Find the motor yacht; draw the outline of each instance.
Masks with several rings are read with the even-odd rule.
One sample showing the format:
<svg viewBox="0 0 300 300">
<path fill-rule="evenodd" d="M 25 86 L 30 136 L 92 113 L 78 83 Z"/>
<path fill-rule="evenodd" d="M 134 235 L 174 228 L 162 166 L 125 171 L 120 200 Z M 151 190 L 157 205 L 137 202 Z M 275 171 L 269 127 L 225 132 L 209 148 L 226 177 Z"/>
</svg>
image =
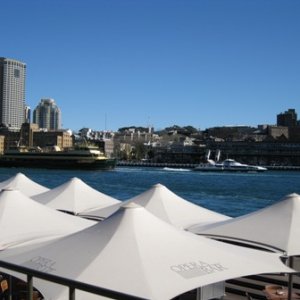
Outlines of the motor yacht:
<svg viewBox="0 0 300 300">
<path fill-rule="evenodd" d="M 253 165 L 243 164 L 234 160 L 235 159 L 227 159 L 222 162 L 216 162 L 213 160 L 209 159 L 208 158 L 207 163 L 200 164 L 193 169 L 195 171 L 217 172 L 262 172 L 267 170 L 267 168 L 261 166 Z"/>
</svg>

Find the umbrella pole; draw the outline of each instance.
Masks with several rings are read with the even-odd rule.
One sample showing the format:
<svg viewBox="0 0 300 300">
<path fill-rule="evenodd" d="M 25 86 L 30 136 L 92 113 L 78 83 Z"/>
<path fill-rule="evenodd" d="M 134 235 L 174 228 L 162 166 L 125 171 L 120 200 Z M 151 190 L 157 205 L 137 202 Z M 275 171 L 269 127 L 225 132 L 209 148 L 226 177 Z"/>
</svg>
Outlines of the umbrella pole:
<svg viewBox="0 0 300 300">
<path fill-rule="evenodd" d="M 13 293 L 12 288 L 12 277 L 13 276 L 9 275 L 9 298 L 8 296 L 9 300 L 12 300 L 12 291 Z"/>
<path fill-rule="evenodd" d="M 294 274 L 290 273 L 288 275 L 288 300 L 291 300 L 292 298 L 293 282 L 293 275 Z M 292 268 L 293 268 L 293 258 L 291 255 L 288 260 L 289 264 L 289 267 Z"/>
<path fill-rule="evenodd" d="M 69 289 L 69 300 L 75 300 L 75 288 L 70 286 Z"/>
<path fill-rule="evenodd" d="M 31 275 L 27 275 L 27 298 L 28 300 L 32 300 L 33 298 L 33 277 Z"/>
</svg>

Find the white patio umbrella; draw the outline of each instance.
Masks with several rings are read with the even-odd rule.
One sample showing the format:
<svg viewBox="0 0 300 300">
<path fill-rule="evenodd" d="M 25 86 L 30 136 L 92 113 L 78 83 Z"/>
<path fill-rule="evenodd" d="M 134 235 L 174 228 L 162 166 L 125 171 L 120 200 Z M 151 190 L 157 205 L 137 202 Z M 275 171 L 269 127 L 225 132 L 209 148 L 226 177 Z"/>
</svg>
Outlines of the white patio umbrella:
<svg viewBox="0 0 300 300">
<path fill-rule="evenodd" d="M 222 237 L 232 239 L 241 240 L 252 243 L 256 243 L 274 248 L 286 253 L 289 256 L 300 255 L 300 196 L 294 193 L 286 196 L 280 201 L 272 205 L 248 214 L 215 224 L 211 224 L 205 227 L 201 226 L 194 226 L 189 228 L 189 231 L 199 234 Z"/>
<path fill-rule="evenodd" d="M 115 204 L 99 208 L 87 210 L 82 212 L 83 213 L 78 213 L 78 216 L 86 218 L 90 218 L 96 220 L 103 220 L 110 216 L 118 210 L 118 209 L 125 203 L 121 201 Z"/>
<path fill-rule="evenodd" d="M 199 234 L 222 237 L 222 238 L 238 240 L 248 243 L 255 243 L 264 246 L 271 247 L 283 252 L 287 256 L 289 257 L 289 265 L 293 268 L 293 256 L 300 255 L 300 196 L 294 193 L 284 197 L 281 201 L 252 213 L 219 223 L 210 225 L 205 228 L 196 226 L 189 229 L 192 232 Z M 292 285 L 292 275 L 290 275 L 289 282 L 289 295 L 291 295 Z"/>
<path fill-rule="evenodd" d="M 94 209 L 98 209 L 113 205 L 119 203 L 120 201 L 103 193 L 102 193 L 91 187 L 78 178 L 74 177 L 65 183 L 51 190 L 41 194 L 32 197 L 32 199 L 49 207 L 59 210 L 69 212 L 76 215 L 83 213 L 88 210 Z"/>
<path fill-rule="evenodd" d="M 35 243 L 59 237 L 79 231 L 95 224 L 96 222 L 69 215 L 66 214 L 47 207 L 38 203 L 16 190 L 1 190 L 0 195 L 0 250 L 27 244 Z"/>
<path fill-rule="evenodd" d="M 9 188 L 21 191 L 23 194 L 29 197 L 42 193 L 49 191 L 49 189 L 33 181 L 23 174 L 21 173 L 17 173 L 16 175 L 12 177 L 7 180 L 0 182 L 0 190 L 2 189 Z"/>
<path fill-rule="evenodd" d="M 0 260 L 71 279 L 108 289 L 136 296 L 154 300 L 170 299 L 187 291 L 203 286 L 237 277 L 263 273 L 286 272 L 291 271 L 279 259 L 278 254 L 249 249 L 215 241 L 180 230 L 156 217 L 144 208 L 131 203 L 104 221 L 86 229 L 34 249 L 12 249 L 0 253 Z M 66 299 L 65 290 L 61 290 L 56 287 L 51 289 L 51 284 L 35 279 L 34 284 L 44 295 L 45 299 Z M 75 296 L 79 299 L 99 299 L 99 297 L 77 291 Z"/>
<path fill-rule="evenodd" d="M 156 184 L 150 189 L 135 197 L 131 198 L 128 202 L 133 202 L 144 207 L 152 213 L 163 220 L 179 228 L 185 229 L 195 224 L 205 225 L 231 219 L 230 217 L 205 208 L 192 203 L 180 197 L 171 191 L 165 186 L 161 184 Z"/>
</svg>

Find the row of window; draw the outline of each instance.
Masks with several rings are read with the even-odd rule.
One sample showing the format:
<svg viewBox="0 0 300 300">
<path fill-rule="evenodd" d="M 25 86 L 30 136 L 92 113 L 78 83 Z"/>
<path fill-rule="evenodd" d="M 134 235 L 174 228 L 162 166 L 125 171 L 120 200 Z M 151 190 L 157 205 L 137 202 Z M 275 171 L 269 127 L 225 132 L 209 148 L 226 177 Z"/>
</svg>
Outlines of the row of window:
<svg viewBox="0 0 300 300">
<path fill-rule="evenodd" d="M 4 60 L 3 63 L 3 65 L 13 66 L 17 66 L 22 68 L 26 68 L 26 64 L 16 61 L 10 60 Z"/>
</svg>

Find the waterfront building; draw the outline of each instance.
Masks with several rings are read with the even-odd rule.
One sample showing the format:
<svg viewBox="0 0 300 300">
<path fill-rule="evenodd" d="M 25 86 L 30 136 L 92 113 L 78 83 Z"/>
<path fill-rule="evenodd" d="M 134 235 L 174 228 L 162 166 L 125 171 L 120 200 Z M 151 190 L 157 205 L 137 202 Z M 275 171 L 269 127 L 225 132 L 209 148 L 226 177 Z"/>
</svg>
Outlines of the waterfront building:
<svg viewBox="0 0 300 300">
<path fill-rule="evenodd" d="M 209 128 L 204 131 L 204 136 L 208 138 L 212 137 L 221 139 L 229 141 L 229 140 L 234 141 L 240 141 L 245 139 L 245 137 L 253 135 L 253 133 L 258 129 L 253 127 L 241 125 L 236 125 L 238 126 L 229 126 L 215 127 Z"/>
<path fill-rule="evenodd" d="M 289 109 L 283 113 L 278 114 L 277 117 L 277 126 L 280 126 L 293 127 L 297 126 L 297 114 L 295 110 L 296 109 Z"/>
<path fill-rule="evenodd" d="M 39 128 L 37 124 L 31 123 L 23 123 L 20 132 L 20 137 L 19 146 L 25 146 L 30 148 L 33 147 L 33 133 L 39 131 Z"/>
<path fill-rule="evenodd" d="M 12 59 L 0 57 L 0 123 L 9 128 L 14 129 L 20 129 L 25 119 L 25 88 L 26 68 L 26 64 L 22 62 Z"/>
<path fill-rule="evenodd" d="M 0 136 L 0 154 L 3 154 L 4 152 L 5 147 L 4 149 L 5 146 L 5 136 L 1 135 Z"/>
<path fill-rule="evenodd" d="M 281 140 L 283 139 L 288 140 L 289 138 L 289 128 L 286 126 L 268 126 L 267 129 L 267 135 L 268 137 L 273 139 L 276 140 L 280 139 Z"/>
<path fill-rule="evenodd" d="M 4 151 L 5 151 L 12 148 L 15 149 L 20 143 L 20 130 L 11 130 L 10 128 L 6 127 L 1 127 L 0 130 L 0 135 L 4 137 Z"/>
<path fill-rule="evenodd" d="M 4 146 L 3 147 L 4 151 L 11 149 L 16 149 L 17 147 L 36 148 L 55 148 L 56 146 L 61 149 L 72 148 L 74 144 L 72 132 L 59 130 L 57 131 L 44 131 L 39 128 L 37 124 L 31 123 L 23 123 L 21 129 L 22 130 L 14 131 L 9 130 L 6 127 L 0 128 L 0 154 L 1 152 L 1 135 L 3 139 Z"/>
<path fill-rule="evenodd" d="M 108 158 L 112 158 L 114 155 L 114 141 L 111 137 L 111 139 L 105 139 L 104 142 L 104 151 L 106 155 Z"/>
<path fill-rule="evenodd" d="M 289 138 L 291 142 L 298 142 L 299 144 L 300 140 L 300 127 L 299 125 L 295 127 L 290 127 L 289 130 Z"/>
<path fill-rule="evenodd" d="M 55 99 L 48 98 L 44 99 L 41 99 L 40 103 L 38 105 L 33 112 L 33 123 L 35 123 L 39 125 L 39 127 L 44 129 L 51 130 L 56 130 L 61 129 L 61 112 L 59 108 L 56 104 L 54 100 Z"/>
<path fill-rule="evenodd" d="M 72 135 L 67 131 L 51 131 L 47 132 L 41 131 L 34 131 L 33 134 L 33 146 L 36 147 L 45 148 L 43 149 L 48 148 L 52 150 L 57 147 L 61 150 L 69 148 L 72 148 L 74 144 Z"/>
</svg>

